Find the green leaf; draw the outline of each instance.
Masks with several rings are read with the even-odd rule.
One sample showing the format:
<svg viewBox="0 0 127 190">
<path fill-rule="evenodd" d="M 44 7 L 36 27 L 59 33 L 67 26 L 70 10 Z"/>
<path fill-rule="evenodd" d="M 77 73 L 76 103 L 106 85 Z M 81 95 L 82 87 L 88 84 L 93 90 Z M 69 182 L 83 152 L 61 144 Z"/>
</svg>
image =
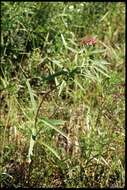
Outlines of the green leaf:
<svg viewBox="0 0 127 190">
<path fill-rule="evenodd" d="M 76 80 L 74 80 L 76 84 L 80 87 L 80 89 L 84 91 L 84 89 L 82 85 L 75 79 Z"/>
<path fill-rule="evenodd" d="M 50 146 L 46 144 L 43 142 L 40 143 L 40 142 L 38 143 L 42 144 L 44 146 L 51 152 L 60 160 L 61 160 L 61 159 L 57 152 L 55 151 L 57 150 L 55 150 Z"/>
<path fill-rule="evenodd" d="M 51 124 L 55 126 L 62 125 L 64 125 L 65 121 L 61 120 L 53 119 L 49 119 L 45 117 L 46 118 L 41 118 L 43 119 L 50 123 Z"/>
<path fill-rule="evenodd" d="M 28 163 L 31 163 L 31 157 L 33 154 L 33 150 L 35 142 L 35 138 L 34 140 L 33 135 L 31 135 L 30 143 L 27 157 L 28 161 Z"/>
<path fill-rule="evenodd" d="M 95 50 L 90 52 L 89 55 L 95 54 L 102 53 L 106 51 L 106 49 L 102 49 L 104 50 Z"/>
<path fill-rule="evenodd" d="M 64 38 L 63 34 L 61 34 L 61 39 L 62 37 L 63 44 L 65 47 L 66 49 L 67 44 Z"/>
<path fill-rule="evenodd" d="M 61 93 L 66 85 L 66 84 L 65 80 L 63 80 L 61 85 L 60 86 L 59 93 L 58 91 L 58 95 L 59 97 Z"/>
<path fill-rule="evenodd" d="M 56 60 L 52 60 L 53 64 L 56 64 L 58 67 L 63 68 L 63 66 L 60 61 Z"/>
<path fill-rule="evenodd" d="M 74 53 L 78 53 L 76 50 L 68 46 L 66 46 L 66 50 L 67 49 L 73 52 Z"/>
<path fill-rule="evenodd" d="M 29 80 L 26 80 L 26 85 L 27 85 L 30 96 L 32 107 L 35 114 L 36 112 L 37 107 L 36 104 L 33 93 L 30 85 Z"/>
<path fill-rule="evenodd" d="M 47 126 L 53 129 L 59 133 L 67 139 L 68 139 L 68 138 L 65 133 L 60 130 L 59 129 L 55 127 L 54 122 L 54 121 L 46 119 L 47 118 L 41 118 L 40 122 L 38 123 L 42 123 L 41 122 Z M 63 124 L 62 121 L 61 124 Z M 55 122 L 56 122 L 56 121 L 55 120 Z M 57 124 L 58 126 L 58 123 Z M 60 124 L 60 123 L 59 122 L 59 124 Z"/>
<path fill-rule="evenodd" d="M 106 73 L 106 72 L 101 69 L 97 67 L 94 67 L 96 70 L 105 76 L 109 78 L 111 77 Z"/>
</svg>

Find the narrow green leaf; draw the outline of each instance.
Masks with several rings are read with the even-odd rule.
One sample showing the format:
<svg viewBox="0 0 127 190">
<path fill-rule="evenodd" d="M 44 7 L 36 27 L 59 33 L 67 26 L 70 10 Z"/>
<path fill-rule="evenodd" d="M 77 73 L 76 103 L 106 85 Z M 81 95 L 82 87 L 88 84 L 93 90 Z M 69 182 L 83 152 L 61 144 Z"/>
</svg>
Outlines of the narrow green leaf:
<svg viewBox="0 0 127 190">
<path fill-rule="evenodd" d="M 75 53 L 78 53 L 76 50 L 68 46 L 66 46 L 66 50 L 67 49 Z"/>
<path fill-rule="evenodd" d="M 63 44 L 66 48 L 67 44 L 64 38 L 63 34 L 61 34 L 62 42 L 63 40 Z"/>
<path fill-rule="evenodd" d="M 42 118 L 51 124 L 52 125 L 56 126 L 60 125 L 64 125 L 65 121 L 61 120 L 52 119 L 44 118 Z"/>
<path fill-rule="evenodd" d="M 57 150 L 55 150 L 50 146 L 46 144 L 43 142 L 40 143 L 40 142 L 38 143 L 42 144 L 44 146 L 51 152 L 60 160 L 61 160 L 61 159 L 57 152 L 55 151 Z"/>
<path fill-rule="evenodd" d="M 82 85 L 76 80 L 75 79 L 75 83 L 80 87 L 80 89 L 84 91 L 84 89 Z"/>
<path fill-rule="evenodd" d="M 52 62 L 58 66 L 58 67 L 63 68 L 63 66 L 60 61 L 56 60 L 52 60 Z"/>
<path fill-rule="evenodd" d="M 26 80 L 26 85 L 27 85 L 30 96 L 32 107 L 34 111 L 35 112 L 36 112 L 36 108 L 37 108 L 35 100 L 33 94 L 29 81 L 30 80 Z"/>
<path fill-rule="evenodd" d="M 97 67 L 94 67 L 95 69 L 105 76 L 109 78 L 111 77 L 106 73 L 106 72 L 101 69 Z"/>
<path fill-rule="evenodd" d="M 93 60 L 91 61 L 95 63 L 94 64 L 101 66 L 109 65 L 110 63 L 104 60 Z"/>
<path fill-rule="evenodd" d="M 40 121 L 41 122 L 46 125 L 53 129 L 59 133 L 67 139 L 69 138 L 65 135 L 65 133 L 64 133 L 53 125 L 54 124 L 50 124 L 52 123 L 47 120 L 42 118 Z"/>
<path fill-rule="evenodd" d="M 32 136 L 31 134 L 31 136 L 30 143 L 27 157 L 29 164 L 31 161 L 31 157 L 33 154 L 33 150 L 35 142 L 35 141 Z"/>
<path fill-rule="evenodd" d="M 102 53 L 106 51 L 106 49 L 102 49 L 104 50 L 95 50 L 90 52 L 89 55 L 95 54 Z"/>
<path fill-rule="evenodd" d="M 61 93 L 66 85 L 66 82 L 63 80 L 61 85 L 60 86 L 59 93 L 58 91 L 58 95 L 59 97 Z"/>
</svg>

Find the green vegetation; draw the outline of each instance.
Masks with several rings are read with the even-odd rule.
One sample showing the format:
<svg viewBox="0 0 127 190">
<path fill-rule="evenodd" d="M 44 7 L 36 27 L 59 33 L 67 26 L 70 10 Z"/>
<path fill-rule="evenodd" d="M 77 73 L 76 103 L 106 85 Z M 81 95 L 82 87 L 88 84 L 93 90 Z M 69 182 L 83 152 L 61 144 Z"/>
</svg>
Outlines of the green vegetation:
<svg viewBox="0 0 127 190">
<path fill-rule="evenodd" d="M 53 187 L 79 188 L 84 187 L 124 187 L 125 179 L 125 157 L 124 153 L 125 139 L 124 123 L 125 117 L 125 104 L 124 100 L 125 72 L 124 64 L 125 54 L 125 3 L 88 2 L 80 3 L 69 3 L 17 2 L 1 2 L 1 13 L 2 14 L 1 23 L 2 28 L 1 35 L 1 54 L 0 77 L 0 108 L 1 112 L 0 123 L 0 159 L 1 163 L 0 168 L 0 179 L 1 187 Z M 94 45 L 87 44 L 82 39 L 88 36 L 96 41 Z"/>
</svg>

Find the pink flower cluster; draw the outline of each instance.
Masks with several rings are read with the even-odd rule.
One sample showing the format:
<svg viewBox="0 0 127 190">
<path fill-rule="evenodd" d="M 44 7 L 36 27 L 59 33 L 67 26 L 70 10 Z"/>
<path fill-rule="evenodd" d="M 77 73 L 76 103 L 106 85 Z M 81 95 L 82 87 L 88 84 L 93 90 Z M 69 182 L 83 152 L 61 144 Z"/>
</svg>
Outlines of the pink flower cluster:
<svg viewBox="0 0 127 190">
<path fill-rule="evenodd" d="M 89 45 L 89 46 L 97 44 L 96 43 L 96 39 L 92 37 L 84 37 L 86 38 L 82 38 L 80 42 L 80 45 Z"/>
</svg>

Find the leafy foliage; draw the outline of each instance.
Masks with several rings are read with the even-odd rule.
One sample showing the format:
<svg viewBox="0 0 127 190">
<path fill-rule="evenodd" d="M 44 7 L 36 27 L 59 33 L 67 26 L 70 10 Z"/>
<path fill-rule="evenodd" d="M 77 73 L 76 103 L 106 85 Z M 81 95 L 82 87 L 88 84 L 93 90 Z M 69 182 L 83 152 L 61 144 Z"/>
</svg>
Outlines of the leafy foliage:
<svg viewBox="0 0 127 190">
<path fill-rule="evenodd" d="M 124 103 L 124 79 L 125 73 L 124 69 L 125 45 L 125 3 L 93 2 L 56 2 L 1 2 L 1 12 L 2 16 L 1 21 L 1 52 L 0 79 L 1 83 L 0 88 L 1 93 L 0 97 L 1 103 L 0 135 L 1 163 L 1 187 L 44 187 L 72 187 L 76 188 L 81 187 L 123 187 L 125 179 L 124 169 L 125 167 L 124 161 L 125 157 L 124 152 L 124 114 L 125 110 Z M 82 43 L 86 38 L 91 39 L 95 39 L 95 43 Z M 118 24 L 118 17 L 121 22 Z"/>
</svg>

